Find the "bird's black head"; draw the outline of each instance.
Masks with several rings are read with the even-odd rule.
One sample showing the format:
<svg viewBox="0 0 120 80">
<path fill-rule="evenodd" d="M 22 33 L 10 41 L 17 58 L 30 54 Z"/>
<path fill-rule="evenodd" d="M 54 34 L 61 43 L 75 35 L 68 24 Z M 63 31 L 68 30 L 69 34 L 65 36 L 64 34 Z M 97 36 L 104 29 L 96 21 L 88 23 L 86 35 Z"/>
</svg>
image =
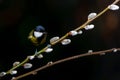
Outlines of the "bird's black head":
<svg viewBox="0 0 120 80">
<path fill-rule="evenodd" d="M 45 32 L 45 28 L 43 26 L 39 25 L 37 26 L 36 27 L 34 31 L 41 32 Z"/>
</svg>

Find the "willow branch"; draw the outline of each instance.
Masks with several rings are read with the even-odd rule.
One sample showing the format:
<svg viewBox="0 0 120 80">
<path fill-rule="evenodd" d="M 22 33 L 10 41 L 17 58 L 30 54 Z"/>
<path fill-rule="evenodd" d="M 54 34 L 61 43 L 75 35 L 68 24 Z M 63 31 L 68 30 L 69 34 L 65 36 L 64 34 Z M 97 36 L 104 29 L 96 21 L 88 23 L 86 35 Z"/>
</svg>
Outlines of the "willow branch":
<svg viewBox="0 0 120 80">
<path fill-rule="evenodd" d="M 93 55 L 102 55 L 108 53 L 120 51 L 120 48 L 111 48 L 113 49 L 103 50 L 104 51 L 90 52 L 86 53 L 77 55 L 70 57 L 59 60 L 51 63 L 52 64 L 47 64 L 41 67 L 27 73 L 21 75 L 14 78 L 13 80 L 17 80 L 30 75 L 33 75 L 39 71 L 43 70 L 44 69 L 48 68 L 55 65 L 68 61 L 82 57 Z"/>
</svg>

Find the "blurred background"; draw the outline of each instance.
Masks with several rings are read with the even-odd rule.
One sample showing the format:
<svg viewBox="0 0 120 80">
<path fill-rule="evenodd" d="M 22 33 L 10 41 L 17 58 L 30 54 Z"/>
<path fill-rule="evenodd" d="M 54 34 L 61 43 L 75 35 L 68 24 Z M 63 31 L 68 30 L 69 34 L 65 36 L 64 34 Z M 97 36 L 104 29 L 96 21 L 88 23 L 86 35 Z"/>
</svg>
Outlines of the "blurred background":
<svg viewBox="0 0 120 80">
<path fill-rule="evenodd" d="M 0 72 L 5 71 L 11 68 L 14 61 L 20 61 L 25 60 L 26 56 L 34 54 L 36 48 L 28 39 L 29 32 L 38 25 L 42 25 L 46 30 L 48 33 L 46 43 L 38 47 L 38 49 L 41 49 L 46 46 L 49 42 L 50 38 L 54 37 L 55 36 L 63 36 L 63 35 L 71 30 L 76 28 L 84 23 L 87 19 L 88 14 L 92 12 L 94 12 L 98 13 L 114 1 L 114 0 L 105 1 L 103 0 L 48 0 L 0 0 L 0 55 Z M 49 61 L 53 61 L 53 62 L 57 60 L 75 55 L 84 53 L 90 50 L 96 51 L 108 49 L 116 47 L 120 47 L 120 14 L 120 10 L 116 11 L 109 11 L 103 15 L 92 22 L 95 26 L 94 30 L 84 31 L 82 35 L 79 35 L 71 38 L 72 42 L 71 44 L 64 46 L 60 44 L 53 46 L 54 50 L 54 51 L 48 54 L 43 54 L 44 58 L 42 59 L 36 59 L 32 62 L 30 63 L 33 63 L 33 68 L 28 70 L 24 70 L 22 67 L 18 69 L 18 74 L 14 76 L 16 76 L 25 72 L 27 72 L 34 69 L 44 65 Z M 79 79 L 90 80 L 120 80 L 120 63 L 119 65 L 120 57 L 120 52 L 116 53 L 113 53 L 107 54 L 103 56 L 99 56 L 99 55 L 84 57 L 74 60 L 65 62 L 46 69 L 41 71 L 36 75 L 31 75 L 20 80 L 54 80 L 66 80 L 70 79 L 73 80 Z M 5 77 L 5 80 L 10 80 L 11 76 L 12 75 Z"/>
</svg>

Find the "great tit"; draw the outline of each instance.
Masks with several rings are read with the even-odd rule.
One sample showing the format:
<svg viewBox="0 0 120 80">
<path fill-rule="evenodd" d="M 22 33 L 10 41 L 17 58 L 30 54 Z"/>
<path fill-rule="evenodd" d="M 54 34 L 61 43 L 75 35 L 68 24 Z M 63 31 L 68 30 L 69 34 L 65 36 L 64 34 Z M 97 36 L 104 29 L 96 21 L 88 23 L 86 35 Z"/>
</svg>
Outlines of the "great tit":
<svg viewBox="0 0 120 80">
<path fill-rule="evenodd" d="M 41 44 L 45 43 L 47 35 L 47 32 L 46 32 L 44 27 L 40 25 L 39 25 L 34 28 L 36 29 L 31 30 L 29 34 L 28 38 L 35 46 L 39 46 Z"/>
</svg>

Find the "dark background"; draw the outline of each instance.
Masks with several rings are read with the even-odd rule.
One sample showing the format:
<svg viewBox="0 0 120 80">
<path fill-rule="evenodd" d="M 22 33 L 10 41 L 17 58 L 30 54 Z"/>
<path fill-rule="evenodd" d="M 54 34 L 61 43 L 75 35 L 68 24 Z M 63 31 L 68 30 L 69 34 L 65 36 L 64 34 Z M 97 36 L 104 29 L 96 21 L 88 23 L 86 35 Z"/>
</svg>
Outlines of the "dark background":
<svg viewBox="0 0 120 80">
<path fill-rule="evenodd" d="M 25 60 L 26 56 L 34 54 L 36 47 L 32 45 L 32 44 L 27 38 L 29 33 L 35 26 L 40 25 L 44 26 L 48 34 L 47 40 L 45 44 L 38 47 L 40 49 L 47 45 L 49 43 L 49 39 L 55 36 L 62 36 L 69 31 L 76 28 L 85 22 L 89 13 L 94 12 L 98 13 L 102 10 L 108 5 L 114 1 L 112 0 L 108 1 L 100 0 L 91 0 L 93 1 L 85 0 L 0 0 L 0 48 L 0 71 L 5 71 L 11 68 L 14 61 L 20 61 Z M 91 23 L 95 24 L 95 28 L 93 30 L 85 31 L 84 31 L 82 35 L 78 35 L 74 37 L 71 38 L 72 42 L 72 43 L 66 46 L 63 46 L 60 44 L 53 46 L 54 49 L 52 53 L 47 54 L 43 54 L 45 58 L 38 60 L 40 59 L 36 59 L 30 63 L 33 63 L 33 68 L 29 70 L 24 70 L 23 68 L 19 68 L 18 70 L 18 74 L 14 76 L 16 76 L 25 72 L 27 72 L 34 69 L 46 64 L 46 63 L 50 61 L 54 61 L 71 56 L 84 53 L 90 50 L 96 51 L 108 49 L 116 47 L 120 47 L 120 34 L 119 30 L 120 26 L 120 21 L 119 16 L 120 18 L 119 11 L 120 13 L 119 9 L 118 11 L 109 11 Z M 119 52 L 117 53 L 113 53 L 107 54 L 103 56 L 92 56 L 84 57 L 74 60 L 65 62 L 46 69 L 39 72 L 38 73 L 37 75 L 33 76 L 31 75 L 27 77 L 20 79 L 23 80 L 69 80 L 67 79 L 76 80 L 110 80 L 120 80 L 120 65 L 119 60 L 120 62 L 120 56 Z M 8 80 L 13 76 L 9 75 L 3 79 Z"/>
</svg>

